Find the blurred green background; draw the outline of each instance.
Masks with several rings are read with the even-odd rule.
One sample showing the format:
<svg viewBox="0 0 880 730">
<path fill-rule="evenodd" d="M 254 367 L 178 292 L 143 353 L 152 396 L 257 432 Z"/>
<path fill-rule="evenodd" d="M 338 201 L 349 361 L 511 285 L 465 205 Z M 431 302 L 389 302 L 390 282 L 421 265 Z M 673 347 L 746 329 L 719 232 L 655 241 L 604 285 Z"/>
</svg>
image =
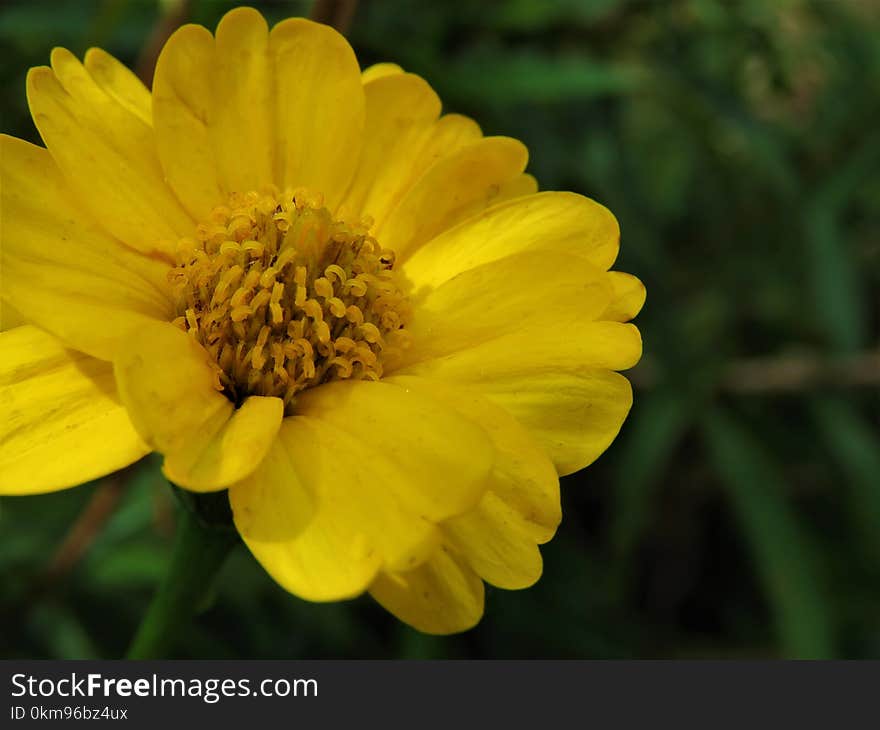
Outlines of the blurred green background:
<svg viewBox="0 0 880 730">
<path fill-rule="evenodd" d="M 361 0 L 348 33 L 362 63 L 392 60 L 429 79 L 449 110 L 472 115 L 487 133 L 517 136 L 531 148 L 530 170 L 544 189 L 570 189 L 595 198 L 615 212 L 623 229 L 619 268 L 637 274 L 648 285 L 648 304 L 637 320 L 645 340 L 644 360 L 632 373 L 636 406 L 614 446 L 587 471 L 563 480 L 564 521 L 555 540 L 544 548 L 545 575 L 534 588 L 516 593 L 489 589 L 485 619 L 475 630 L 452 638 L 425 637 L 396 622 L 367 598 L 328 606 L 305 603 L 284 593 L 241 548 L 221 573 L 214 598 L 176 645 L 174 656 L 259 658 L 384 657 L 401 658 L 880 657 L 880 352 L 878 348 L 880 269 L 880 3 L 875 0 L 581 0 L 425 3 L 414 0 Z M 118 477 L 55 495 L 0 500 L 0 657 L 114 658 L 122 654 L 167 563 L 176 507 L 153 458 Z M 142 65 L 165 4 L 144 0 L 3 1 L 0 11 L 0 83 L 4 132 L 38 141 L 24 102 L 26 68 L 45 63 L 54 44 L 82 53 L 91 45 L 102 46 L 132 66 Z M 192 0 L 185 14 L 211 28 L 234 3 Z M 310 12 L 310 2 L 255 2 L 271 21 Z"/>
</svg>

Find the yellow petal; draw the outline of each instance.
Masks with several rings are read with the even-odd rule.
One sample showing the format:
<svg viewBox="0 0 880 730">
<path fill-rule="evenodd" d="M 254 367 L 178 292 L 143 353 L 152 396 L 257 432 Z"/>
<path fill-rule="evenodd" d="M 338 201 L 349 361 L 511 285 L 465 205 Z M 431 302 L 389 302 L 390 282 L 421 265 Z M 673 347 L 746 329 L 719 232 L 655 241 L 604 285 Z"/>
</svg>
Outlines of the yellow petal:
<svg viewBox="0 0 880 730">
<path fill-rule="evenodd" d="M 436 287 L 461 272 L 522 251 L 555 251 L 582 256 L 599 269 L 606 270 L 616 258 L 619 245 L 619 225 L 609 210 L 589 199 L 573 193 L 559 192 L 546 192 L 516 199 L 497 205 L 441 234 L 419 249 L 405 262 L 404 272 L 417 288 L 423 286 Z"/>
<path fill-rule="evenodd" d="M 217 113 L 214 98 L 214 75 L 216 71 L 214 38 L 206 28 L 196 25 L 185 25 L 174 32 L 166 43 L 157 61 L 153 85 L 153 109 L 157 150 L 167 181 L 195 220 L 204 220 L 213 208 L 225 200 L 225 192 L 221 184 L 215 153 L 217 142 L 211 135 L 211 124 Z"/>
<path fill-rule="evenodd" d="M 354 436 L 378 459 L 387 460 L 394 468 L 394 474 L 389 474 L 384 488 L 393 492 L 403 505 L 434 522 L 465 512 L 476 504 L 482 495 L 494 458 L 494 450 L 485 432 L 436 399 L 424 394 L 383 382 L 355 381 L 337 381 L 305 392 L 297 400 L 296 411 L 307 417 L 320 420 Z"/>
<path fill-rule="evenodd" d="M 118 243 L 84 215 L 72 201 L 60 173 L 46 150 L 3 134 L 0 138 L 0 206 L 0 265 L 2 269 L 2 296 L 32 322 L 50 331 L 75 348 L 104 359 L 111 359 L 120 338 L 150 319 L 170 319 L 172 312 L 167 280 L 167 264 L 146 257 Z"/>
<path fill-rule="evenodd" d="M 617 271 L 608 273 L 613 287 L 613 297 L 608 309 L 603 313 L 601 319 L 620 322 L 626 322 L 632 319 L 641 311 L 646 299 L 646 288 L 639 279 L 629 274 Z"/>
<path fill-rule="evenodd" d="M 405 363 L 416 362 L 484 343 L 531 327 L 563 331 L 570 325 L 590 322 L 600 316 L 611 302 L 612 290 L 609 276 L 594 267 L 585 259 L 571 254 L 549 251 L 526 251 L 467 270 L 420 296 L 416 292 L 415 305 L 416 315 L 408 328 L 414 341 L 405 356 Z"/>
<path fill-rule="evenodd" d="M 202 219 L 232 191 L 258 190 L 273 182 L 272 73 L 268 50 L 268 29 L 262 16 L 253 8 L 235 8 L 222 18 L 217 28 L 216 41 L 209 31 L 198 25 L 183 26 L 170 37 L 157 62 L 153 91 L 157 147 L 169 183 L 195 218 Z"/>
<path fill-rule="evenodd" d="M 570 323 L 564 328 L 540 326 L 526 328 L 442 356 L 409 365 L 394 374 L 412 374 L 441 379 L 446 381 L 478 385 L 496 378 L 515 376 L 529 372 L 554 371 L 576 373 L 599 369 L 624 370 L 634 366 L 641 357 L 642 347 L 640 333 L 634 325 L 607 321 Z"/>
<path fill-rule="evenodd" d="M 364 85 L 366 108 L 364 140 L 359 166 L 344 200 L 344 205 L 354 211 L 375 215 L 375 211 L 386 209 L 390 200 L 397 194 L 401 184 L 401 172 L 413 164 L 413 153 L 422 143 L 427 130 L 439 116 L 441 105 L 439 98 L 424 80 L 413 74 L 396 73 L 375 78 Z"/>
<path fill-rule="evenodd" d="M 438 532 L 431 523 L 402 505 L 391 482 L 402 479 L 389 458 L 364 444 L 361 440 L 319 419 L 296 416 L 285 419 L 271 454 L 252 477 L 230 488 L 230 497 L 237 528 L 255 557 L 281 586 L 304 599 L 319 601 L 339 600 L 357 595 L 365 590 L 383 564 L 400 569 L 415 566 L 427 559 L 437 547 Z"/>
<path fill-rule="evenodd" d="M 116 101 L 147 124 L 152 126 L 151 98 L 150 92 L 137 76 L 123 64 L 111 55 L 100 48 L 91 48 L 86 53 L 84 60 L 84 66 L 98 85 Z"/>
<path fill-rule="evenodd" d="M 3 417 L 0 421 L 0 495 L 32 494 L 57 490 L 83 483 L 125 467 L 148 453 L 149 449 L 137 434 L 117 397 L 112 368 L 109 364 L 64 348 L 58 340 L 33 326 L 22 326 L 0 333 L 0 403 L 3 407 Z"/>
<path fill-rule="evenodd" d="M 394 250 L 402 261 L 424 243 L 461 220 L 461 216 L 472 213 L 475 205 L 488 206 L 498 195 L 503 185 L 521 174 L 526 166 L 528 155 L 526 148 L 517 140 L 503 137 L 489 137 L 467 146 L 435 163 L 413 186 L 385 220 L 377 226 L 377 236 L 383 245 Z"/>
<path fill-rule="evenodd" d="M 242 7 L 231 10 L 219 22 L 216 33 L 217 67 L 215 71 L 217 85 L 215 134 L 220 143 L 216 146 L 221 179 L 229 191 L 258 190 L 273 180 L 274 139 L 272 113 L 275 101 L 272 96 L 272 70 L 269 53 L 269 34 L 266 22 L 260 13 L 251 8 Z"/>
<path fill-rule="evenodd" d="M 175 240 L 191 232 L 192 222 L 166 185 L 155 147 L 152 130 L 141 118 L 98 85 L 82 64 L 64 49 L 55 49 L 52 54 L 52 69 L 41 66 L 30 70 L 27 81 L 28 101 L 37 128 L 70 187 L 96 220 L 120 241 L 143 252 L 173 252 Z"/>
<path fill-rule="evenodd" d="M 361 75 L 362 81 L 365 85 L 370 82 L 382 77 L 391 75 L 404 73 L 402 68 L 397 64 L 385 62 L 381 62 L 372 65 L 363 70 Z"/>
<path fill-rule="evenodd" d="M 298 537 L 309 525 L 315 517 L 316 509 L 315 496 L 302 481 L 288 445 L 297 431 L 292 418 L 281 423 L 278 434 L 265 458 L 252 474 L 229 488 L 230 501 L 237 529 L 249 544 L 274 543 L 289 543 Z"/>
<path fill-rule="evenodd" d="M 325 203 L 332 211 L 341 200 L 356 168 L 361 147 L 364 121 L 364 96 L 360 72 L 354 53 L 345 38 L 331 28 L 302 18 L 292 18 L 279 23 L 270 32 L 269 49 L 274 65 L 274 89 L 277 179 L 282 188 L 302 186 L 324 195 Z"/>
<path fill-rule="evenodd" d="M 164 472 L 175 484 L 196 491 L 215 491 L 241 480 L 255 470 L 271 446 L 283 417 L 283 404 L 279 398 L 250 397 L 238 410 L 215 387 L 217 373 L 209 355 L 191 336 L 167 323 L 156 323 L 144 327 L 121 348 L 114 364 L 121 399 L 139 433 L 150 446 L 165 455 Z"/>
<path fill-rule="evenodd" d="M 558 372 L 525 372 L 518 376 L 488 380 L 480 386 L 486 396 L 504 408 L 527 428 L 551 457 L 560 475 L 564 475 L 578 471 L 594 461 L 612 442 L 617 435 L 632 405 L 632 390 L 628 380 L 618 373 L 606 370 L 596 370 L 577 374 Z"/>
<path fill-rule="evenodd" d="M 454 556 L 446 547 L 437 551 L 430 561 L 407 573 L 381 574 L 370 588 L 370 593 L 381 605 L 400 619 L 422 632 L 432 634 L 449 634 L 464 631 L 476 625 L 482 616 L 484 601 L 484 589 L 482 581 L 458 556 Z"/>
</svg>

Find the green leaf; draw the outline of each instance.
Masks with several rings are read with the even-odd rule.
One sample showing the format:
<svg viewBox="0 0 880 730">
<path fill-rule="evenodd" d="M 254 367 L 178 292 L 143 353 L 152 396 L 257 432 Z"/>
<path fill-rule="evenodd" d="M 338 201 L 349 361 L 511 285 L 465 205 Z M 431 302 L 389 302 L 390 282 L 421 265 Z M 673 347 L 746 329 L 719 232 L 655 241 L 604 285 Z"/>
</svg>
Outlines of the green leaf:
<svg viewBox="0 0 880 730">
<path fill-rule="evenodd" d="M 849 501 L 853 524 L 858 531 L 861 543 L 865 551 L 874 564 L 880 566 L 880 442 L 871 427 L 852 405 L 840 398 L 827 397 L 814 399 L 811 410 L 819 431 L 834 457 L 847 475 L 845 484 L 840 485 Z"/>
<path fill-rule="evenodd" d="M 482 51 L 476 51 L 449 68 L 444 79 L 443 88 L 453 88 L 458 98 L 478 99 L 482 103 L 499 105 L 564 103 L 632 90 L 640 83 L 641 76 L 635 68 L 620 64 L 612 65 L 577 55 L 564 55 L 556 57 L 530 52 L 504 56 Z"/>
<path fill-rule="evenodd" d="M 775 616 L 776 628 L 783 653 L 790 658 L 827 658 L 834 655 L 834 635 L 827 602 L 820 584 L 809 538 L 795 511 L 785 497 L 786 486 L 775 466 L 754 437 L 727 415 L 715 410 L 704 420 L 704 433 L 712 460 L 727 491 L 736 517 L 752 555 L 767 600 Z"/>
<path fill-rule="evenodd" d="M 807 252 L 813 303 L 816 317 L 830 346 L 837 352 L 847 353 L 860 350 L 868 339 L 867 298 L 856 258 L 849 249 L 850 244 L 842 233 L 838 218 L 851 197 L 865 178 L 875 169 L 880 161 L 880 140 L 871 137 L 854 151 L 819 188 L 807 203 L 805 216 Z"/>
<path fill-rule="evenodd" d="M 560 23 L 568 25 L 575 24 L 589 25 L 619 9 L 623 0 L 593 0 L 589 3 L 582 0 L 556 0 L 552 2 L 536 2 L 532 0 L 507 0 L 496 10 L 495 23 L 501 28 L 519 29 L 533 32 L 537 29 L 546 29 Z"/>
<path fill-rule="evenodd" d="M 78 619 L 68 608 L 49 603 L 35 605 L 28 615 L 28 627 L 49 649 L 52 656 L 59 659 L 96 659 L 101 657 L 92 639 Z"/>
<path fill-rule="evenodd" d="M 616 551 L 621 554 L 629 554 L 640 537 L 651 514 L 653 490 L 659 482 L 675 449 L 689 424 L 689 410 L 687 401 L 678 394 L 670 391 L 661 391 L 643 398 L 636 403 L 631 422 L 628 426 L 629 434 L 620 458 L 613 499 L 615 503 L 611 528 L 611 540 Z"/>
</svg>

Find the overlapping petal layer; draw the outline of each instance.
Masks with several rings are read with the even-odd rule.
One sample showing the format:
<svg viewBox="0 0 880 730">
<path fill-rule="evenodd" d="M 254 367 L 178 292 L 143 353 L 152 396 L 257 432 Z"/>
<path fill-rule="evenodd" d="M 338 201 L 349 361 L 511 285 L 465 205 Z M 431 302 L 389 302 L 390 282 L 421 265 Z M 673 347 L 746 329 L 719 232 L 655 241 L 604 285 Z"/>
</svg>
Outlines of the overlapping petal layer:
<svg viewBox="0 0 880 730">
<path fill-rule="evenodd" d="M 70 52 L 56 47 L 51 56 L 52 68 L 40 67 L 32 69 L 27 78 L 28 99 L 35 124 L 70 189 L 95 220 L 120 241 L 140 251 L 171 253 L 178 238 L 191 232 L 192 221 L 166 184 L 155 146 L 152 129 L 127 103 L 120 103 L 116 94 L 109 93 Z"/>
<path fill-rule="evenodd" d="M 618 433 L 632 405 L 632 390 L 628 380 L 623 376 L 610 370 L 581 370 L 575 373 L 546 370 L 540 374 L 525 370 L 498 377 L 482 385 L 481 390 L 494 402 L 500 405 L 522 423 L 551 457 L 560 475 L 570 474 L 592 463 L 611 443 Z"/>
<path fill-rule="evenodd" d="M 202 26 L 186 25 L 170 37 L 157 63 L 153 96 L 157 148 L 170 185 L 196 218 L 203 218 L 232 191 L 245 192 L 274 184 L 281 188 L 305 187 L 323 193 L 331 208 L 339 201 L 353 173 L 361 146 L 364 111 L 363 91 L 357 61 L 345 40 L 333 29 L 300 18 L 278 23 L 270 33 L 263 18 L 253 9 L 239 8 L 226 15 L 217 28 L 216 38 Z"/>
<path fill-rule="evenodd" d="M 541 574 L 541 558 L 536 546 L 551 539 L 561 518 L 558 477 L 554 465 L 523 426 L 505 410 L 494 404 L 475 389 L 409 376 L 393 376 L 387 381 L 416 391 L 431 394 L 480 427 L 487 433 L 495 450 L 495 459 L 486 492 L 476 508 L 446 521 L 443 526 L 447 541 L 458 550 L 483 579 L 504 588 L 521 588 L 532 584 Z"/>
<path fill-rule="evenodd" d="M 395 384 L 339 382 L 305 392 L 297 410 L 299 414 L 285 420 L 273 451 L 255 475 L 229 490 L 237 527 L 254 555 L 279 582 L 297 595 L 314 600 L 335 600 L 363 592 L 380 568 L 396 571 L 411 569 L 432 555 L 440 537 L 437 526 L 444 520 L 466 512 L 479 502 L 487 486 L 495 454 L 491 441 L 481 428 L 430 396 Z"/>
<path fill-rule="evenodd" d="M 601 321 L 569 326 L 565 334 L 547 329 L 523 330 L 445 356 L 415 364 L 400 372 L 474 386 L 514 415 L 538 440 L 551 456 L 560 474 L 568 474 L 592 462 L 612 442 L 631 407 L 632 395 L 627 379 L 613 371 L 631 368 L 641 356 L 641 338 L 633 325 Z"/>
<path fill-rule="evenodd" d="M 333 29 L 304 19 L 295 18 L 281 22 L 271 30 L 270 49 L 275 67 L 273 91 L 276 107 L 276 173 L 280 187 L 304 187 L 323 193 L 325 203 L 332 210 L 339 202 L 355 170 L 361 148 L 364 119 L 364 98 L 359 66 L 353 51 L 345 39 Z"/>
<path fill-rule="evenodd" d="M 528 251 L 484 264 L 462 272 L 439 286 L 413 298 L 417 314 L 409 328 L 414 342 L 403 361 L 409 363 L 451 354 L 513 334 L 529 331 L 563 333 L 570 325 L 593 321 L 607 309 L 613 298 L 612 284 L 608 275 L 593 267 L 587 259 L 565 253 Z"/>
<path fill-rule="evenodd" d="M 172 312 L 166 277 L 167 265 L 124 246 L 110 236 L 79 208 L 73 194 L 47 151 L 23 141 L 3 135 L 0 139 L 0 218 L 0 266 L 3 274 L 0 295 L 34 323 L 54 333 L 72 347 L 104 359 L 111 359 L 121 337 L 151 319 L 169 320 Z"/>
<path fill-rule="evenodd" d="M 125 343 L 113 364 L 121 397 L 137 430 L 148 444 L 165 456 L 164 471 L 172 482 L 195 491 L 217 491 L 250 475 L 270 449 L 283 417 L 283 403 L 277 398 L 250 397 L 237 409 L 217 388 L 217 371 L 204 349 L 187 334 L 167 323 L 155 323 L 142 328 Z"/>
<path fill-rule="evenodd" d="M 302 598 L 319 601 L 338 600 L 358 595 L 366 589 L 384 562 L 398 566 L 417 565 L 432 554 L 438 539 L 436 528 L 428 520 L 404 508 L 394 492 L 387 490 L 385 480 L 394 467 L 385 460 L 375 458 L 356 438 L 316 419 L 294 417 L 285 419 L 271 454 L 251 478 L 230 488 L 230 499 L 237 529 L 255 557 L 280 585 Z M 314 513 L 304 526 L 301 508 L 305 503 Z M 392 476 L 399 484 L 400 476 Z"/>
<path fill-rule="evenodd" d="M 7 302 L 3 301 L 2 296 L 0 296 L 0 332 L 2 332 L 27 323 L 26 319 L 17 309 Z M 2 287 L 2 279 L 0 279 L 0 287 Z"/>
<path fill-rule="evenodd" d="M 99 48 L 91 48 L 86 52 L 83 63 L 86 69 L 98 85 L 117 102 L 148 125 L 152 125 L 152 104 L 150 92 L 133 72 L 108 53 Z"/>
<path fill-rule="evenodd" d="M 377 220 L 375 235 L 382 241 L 382 245 L 395 251 L 399 261 L 403 261 L 423 244 L 441 232 L 496 201 L 504 186 L 520 176 L 526 166 L 528 155 L 526 148 L 519 141 L 504 137 L 488 137 L 476 141 L 438 159 L 406 192 L 384 220 Z M 439 189 L 447 192 L 441 197 L 436 196 Z"/>
<path fill-rule="evenodd" d="M 424 632 L 435 634 L 448 634 L 466 630 L 474 626 L 482 617 L 484 600 L 484 584 L 473 570 L 466 565 L 461 556 L 455 554 L 447 546 L 442 546 L 424 563 L 414 570 L 402 573 L 382 573 L 370 587 L 370 593 L 380 604 L 403 621 Z"/>
<path fill-rule="evenodd" d="M 404 191 L 410 186 L 420 170 L 431 162 L 415 159 L 436 126 L 441 106 L 439 98 L 426 82 L 418 76 L 400 72 L 374 78 L 364 85 L 365 106 L 365 122 L 363 146 L 358 168 L 344 199 L 344 204 L 353 211 L 382 219 Z M 474 136 L 480 136 L 477 129 Z"/>
<path fill-rule="evenodd" d="M 297 412 L 306 418 L 319 420 L 353 436 L 371 453 L 374 461 L 387 460 L 398 474 L 399 479 L 390 479 L 386 487 L 406 508 L 435 522 L 463 513 L 479 501 L 494 459 L 493 447 L 485 432 L 433 397 L 387 383 L 349 381 L 332 383 L 304 392 L 297 403 Z M 412 476 L 417 473 L 421 475 L 416 481 Z"/>
</svg>

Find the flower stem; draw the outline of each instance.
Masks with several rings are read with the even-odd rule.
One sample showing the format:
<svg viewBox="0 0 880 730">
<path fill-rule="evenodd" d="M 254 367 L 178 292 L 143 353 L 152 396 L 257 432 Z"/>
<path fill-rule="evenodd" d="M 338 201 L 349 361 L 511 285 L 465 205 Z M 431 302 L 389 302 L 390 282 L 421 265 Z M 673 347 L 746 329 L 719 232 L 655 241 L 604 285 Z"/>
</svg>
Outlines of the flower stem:
<svg viewBox="0 0 880 730">
<path fill-rule="evenodd" d="M 210 591 L 215 577 L 229 553 L 239 540 L 234 530 L 209 524 L 188 509 L 182 509 L 169 567 L 129 647 L 126 659 L 148 659 L 165 658 L 178 632 L 187 625 Z"/>
</svg>

